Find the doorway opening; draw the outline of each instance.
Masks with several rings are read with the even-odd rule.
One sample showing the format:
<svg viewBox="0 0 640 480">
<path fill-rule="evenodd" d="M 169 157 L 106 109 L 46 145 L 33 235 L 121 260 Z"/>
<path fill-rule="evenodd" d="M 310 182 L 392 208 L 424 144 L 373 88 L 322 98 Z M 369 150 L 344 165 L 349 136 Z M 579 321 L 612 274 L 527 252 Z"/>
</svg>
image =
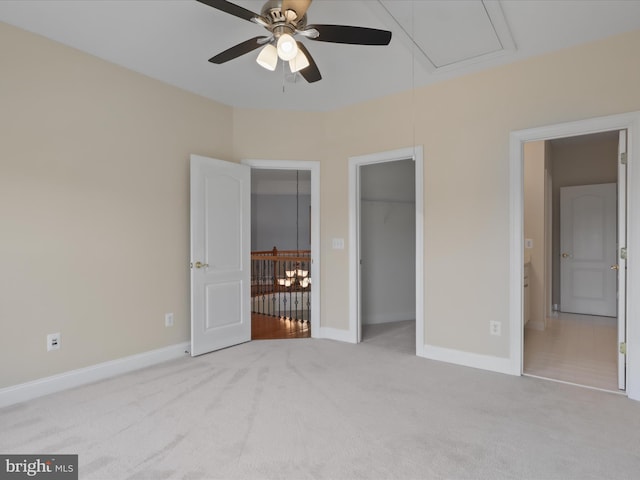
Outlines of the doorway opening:
<svg viewBox="0 0 640 480">
<path fill-rule="evenodd" d="M 308 338 L 317 335 L 319 319 L 318 297 L 319 285 L 319 272 L 314 267 L 319 264 L 317 252 L 318 238 L 318 197 L 319 191 L 318 166 L 315 162 L 275 161 L 257 161 L 242 161 L 251 167 L 251 320 L 252 340 Z"/>
<path fill-rule="evenodd" d="M 310 338 L 311 279 L 313 275 L 311 267 L 311 236 L 310 223 L 311 213 L 310 170 L 278 170 L 253 168 L 251 179 L 251 306 L 252 340 Z"/>
<path fill-rule="evenodd" d="M 626 251 L 640 249 L 640 226 L 636 212 L 640 210 L 640 195 L 636 194 L 640 186 L 640 171 L 636 164 L 640 150 L 640 112 L 626 113 L 516 131 L 510 133 L 510 233 L 509 306 L 510 326 L 509 330 L 511 371 L 516 375 L 523 375 L 524 327 L 525 288 L 524 277 L 525 270 L 524 203 L 524 148 L 527 143 L 615 131 L 620 131 L 619 178 L 618 186 L 627 186 L 627 194 L 617 196 L 626 199 L 626 204 L 618 205 L 618 212 L 624 212 L 627 221 L 617 223 L 627 229 L 626 235 L 618 234 L 617 259 L 618 275 L 618 373 L 619 391 L 634 400 L 640 400 L 640 362 L 630 352 L 640 349 L 640 338 L 637 320 L 640 309 L 640 301 L 638 280 L 633 276 L 638 269 L 632 256 L 627 258 Z"/>
<path fill-rule="evenodd" d="M 404 339 L 405 347 L 413 351 L 415 343 L 415 174 L 413 158 L 365 165 L 360 166 L 360 194 L 359 205 L 360 227 L 361 341 L 375 343 L 378 339 L 392 335 Z M 394 347 L 403 347 L 402 342 Z"/>
<path fill-rule="evenodd" d="M 365 341 L 415 354 L 423 351 L 419 348 L 424 345 L 422 260 L 423 252 L 422 204 L 423 192 L 422 147 L 417 147 L 350 158 L 350 303 L 351 309 L 350 330 L 354 343 Z"/>
<path fill-rule="evenodd" d="M 618 131 L 605 132 L 524 143 L 524 305 L 523 318 L 524 332 L 523 374 L 612 391 L 618 391 L 618 321 L 624 322 L 624 314 L 618 318 L 617 307 L 618 272 L 614 268 L 617 264 L 617 241 L 619 220 L 617 196 L 619 180 L 618 164 L 620 136 Z"/>
</svg>

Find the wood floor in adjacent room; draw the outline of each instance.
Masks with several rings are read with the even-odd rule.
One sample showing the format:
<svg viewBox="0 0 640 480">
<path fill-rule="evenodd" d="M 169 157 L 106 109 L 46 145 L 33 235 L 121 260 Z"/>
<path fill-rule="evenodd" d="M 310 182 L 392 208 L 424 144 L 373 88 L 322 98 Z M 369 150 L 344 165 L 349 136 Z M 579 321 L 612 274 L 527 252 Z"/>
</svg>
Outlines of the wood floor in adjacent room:
<svg viewBox="0 0 640 480">
<path fill-rule="evenodd" d="M 252 333 L 251 340 L 278 339 L 310 338 L 311 334 L 310 321 L 300 321 L 277 317 L 252 313 L 251 323 Z"/>
<path fill-rule="evenodd" d="M 618 392 L 617 375 L 617 318 L 561 313 L 557 316 L 548 318 L 547 327 L 543 332 L 525 327 L 524 340 L 524 373 L 541 377 Z"/>
</svg>

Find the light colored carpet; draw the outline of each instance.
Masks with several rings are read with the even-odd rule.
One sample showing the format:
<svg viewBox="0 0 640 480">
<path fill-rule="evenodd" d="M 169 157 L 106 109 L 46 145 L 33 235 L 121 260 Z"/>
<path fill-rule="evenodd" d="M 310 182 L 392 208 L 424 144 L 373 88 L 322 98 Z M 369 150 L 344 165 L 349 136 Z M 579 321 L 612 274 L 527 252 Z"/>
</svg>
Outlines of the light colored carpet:
<svg viewBox="0 0 640 480">
<path fill-rule="evenodd" d="M 38 399 L 0 410 L 0 453 L 79 453 L 80 479 L 361 479 L 631 479 L 640 476 L 640 404 L 618 395 L 526 377 L 515 377 L 426 360 L 413 356 L 413 326 L 411 321 L 368 329 L 361 345 L 310 339 L 257 341 L 195 358 L 186 357 L 126 375 Z"/>
</svg>

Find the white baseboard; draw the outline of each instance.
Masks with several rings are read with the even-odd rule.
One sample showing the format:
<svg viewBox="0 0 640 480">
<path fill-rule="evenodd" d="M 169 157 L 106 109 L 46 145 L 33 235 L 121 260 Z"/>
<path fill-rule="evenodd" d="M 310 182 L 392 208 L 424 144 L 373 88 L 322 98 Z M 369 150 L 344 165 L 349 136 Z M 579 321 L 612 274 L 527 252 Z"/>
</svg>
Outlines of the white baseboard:
<svg viewBox="0 0 640 480">
<path fill-rule="evenodd" d="M 416 316 L 414 312 L 402 312 L 404 313 L 388 314 L 382 314 L 372 315 L 366 318 L 366 321 L 363 321 L 363 325 L 368 325 L 399 322 L 413 320 L 415 321 Z"/>
<path fill-rule="evenodd" d="M 350 343 L 357 343 L 357 341 L 354 337 L 354 333 L 349 330 L 345 330 L 328 327 L 321 327 L 319 334 L 317 338 L 328 339 L 340 341 Z"/>
<path fill-rule="evenodd" d="M 543 321 L 536 321 L 530 320 L 525 324 L 525 328 L 540 331 L 544 331 L 545 329 L 545 325 Z"/>
<path fill-rule="evenodd" d="M 428 345 L 424 345 L 422 352 L 416 352 L 419 356 L 430 359 L 454 364 L 486 370 L 505 374 L 520 375 L 520 372 L 515 373 L 513 364 L 510 358 L 497 357 L 467 352 Z"/>
<path fill-rule="evenodd" d="M 186 351 L 191 347 L 189 341 L 178 344 L 110 361 L 75 370 L 0 389 L 0 408 L 49 394 L 83 385 L 150 366 L 184 356 Z"/>
</svg>

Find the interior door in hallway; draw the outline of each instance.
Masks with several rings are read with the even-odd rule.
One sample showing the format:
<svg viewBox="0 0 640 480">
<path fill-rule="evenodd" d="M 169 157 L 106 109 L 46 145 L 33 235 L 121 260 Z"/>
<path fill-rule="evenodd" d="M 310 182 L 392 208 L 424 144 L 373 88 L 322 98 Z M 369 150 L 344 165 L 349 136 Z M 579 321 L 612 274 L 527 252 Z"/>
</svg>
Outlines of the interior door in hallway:
<svg viewBox="0 0 640 480">
<path fill-rule="evenodd" d="M 617 217 L 617 191 L 615 183 L 567 187 L 561 188 L 560 200 L 561 220 L 561 260 L 560 264 L 561 302 L 561 311 L 565 312 L 614 317 L 617 316 L 617 274 L 615 267 L 617 263 L 616 233 Z"/>
<path fill-rule="evenodd" d="M 249 341 L 251 336 L 250 293 L 250 166 L 193 155 L 191 161 L 191 351 L 193 356 Z"/>
</svg>

